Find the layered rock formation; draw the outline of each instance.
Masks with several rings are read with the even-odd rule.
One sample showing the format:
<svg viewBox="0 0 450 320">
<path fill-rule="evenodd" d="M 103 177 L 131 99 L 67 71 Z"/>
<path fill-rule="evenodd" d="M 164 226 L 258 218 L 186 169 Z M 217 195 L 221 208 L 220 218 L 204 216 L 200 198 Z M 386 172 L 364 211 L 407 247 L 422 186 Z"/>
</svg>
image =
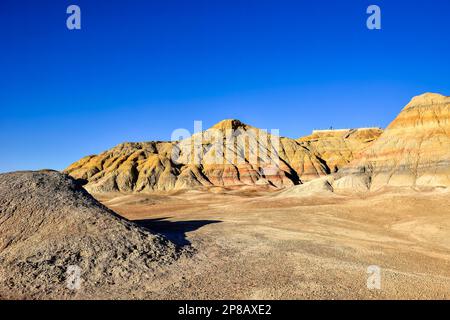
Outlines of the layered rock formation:
<svg viewBox="0 0 450 320">
<path fill-rule="evenodd" d="M 367 148 L 355 155 L 355 159 L 339 173 L 344 176 L 335 182 L 338 188 L 351 190 L 357 188 L 375 190 L 385 186 L 440 187 L 450 187 L 450 98 L 432 92 L 413 98 L 377 140 Z"/>
<path fill-rule="evenodd" d="M 189 188 L 218 186 L 227 187 L 252 186 L 265 186 L 271 188 L 282 188 L 304 183 L 333 173 L 333 188 L 360 191 L 379 188 L 383 186 L 449 186 L 450 142 L 449 97 L 429 93 L 414 98 L 384 132 L 378 128 L 370 128 L 314 131 L 311 135 L 297 139 L 279 137 L 235 120 L 224 120 L 207 130 L 180 141 L 162 142 L 124 143 L 98 155 L 85 157 L 65 170 L 75 178 L 85 180 L 87 189 L 92 192 L 173 190 Z"/>
<path fill-rule="evenodd" d="M 378 138 L 383 132 L 380 128 L 360 128 L 358 129 L 324 130 L 315 130 L 311 135 L 300 138 L 296 141 L 304 142 L 319 155 L 323 159 L 325 159 L 328 167 L 330 168 L 331 172 L 336 172 L 341 168 L 347 165 L 354 157 L 355 153 L 365 148 L 369 144 Z"/>
<path fill-rule="evenodd" d="M 203 132 L 197 133 L 186 139 L 174 142 L 157 142 L 123 143 L 98 155 L 86 157 L 76 162 L 65 170 L 72 176 L 86 182 L 86 189 L 92 192 L 107 192 L 114 191 L 131 192 L 162 191 L 201 187 L 221 186 L 226 187 L 253 186 L 273 188 L 287 187 L 309 181 L 336 171 L 353 159 L 353 155 L 374 140 L 381 133 L 380 129 L 365 129 L 315 132 L 310 136 L 295 140 L 274 135 L 235 120 L 225 120 Z"/>
<path fill-rule="evenodd" d="M 69 176 L 53 171 L 19 172 L 0 175 L 0 251 L 0 299 L 11 298 L 17 299 L 43 297 L 65 298 L 76 295 L 80 297 L 94 295 L 110 299 L 109 294 L 133 296 L 146 290 L 142 285 L 142 281 L 150 278 L 161 266 L 172 263 L 179 253 L 174 244 L 160 236 L 151 233 L 125 220 L 99 203 Z M 68 285 L 70 268 L 79 268 L 82 284 L 80 289 Z"/>
</svg>

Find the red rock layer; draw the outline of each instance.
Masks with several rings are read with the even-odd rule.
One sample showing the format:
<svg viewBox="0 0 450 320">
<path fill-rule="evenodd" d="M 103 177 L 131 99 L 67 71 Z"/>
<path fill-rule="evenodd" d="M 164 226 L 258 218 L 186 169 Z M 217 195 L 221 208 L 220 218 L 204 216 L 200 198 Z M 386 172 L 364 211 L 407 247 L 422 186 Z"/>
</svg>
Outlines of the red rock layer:
<svg viewBox="0 0 450 320">
<path fill-rule="evenodd" d="M 429 93 L 413 98 L 379 138 L 369 147 L 357 154 L 352 162 L 341 171 L 343 175 L 353 175 L 352 180 L 347 176 L 347 181 L 358 179 L 363 180 L 370 189 L 374 190 L 384 186 L 445 187 L 450 186 L 450 97 Z"/>
<path fill-rule="evenodd" d="M 350 161 L 354 152 L 362 148 L 378 136 L 381 130 L 374 129 L 315 132 L 311 136 L 296 140 L 287 138 L 279 138 L 235 120 L 225 120 L 202 133 L 195 134 L 190 138 L 177 142 L 159 142 L 123 143 L 98 155 L 85 157 L 68 167 L 66 171 L 75 178 L 85 180 L 87 189 L 93 192 L 121 191 L 126 192 L 143 192 L 157 190 L 163 191 L 201 187 L 220 186 L 225 187 L 248 186 L 263 186 L 275 188 L 288 187 L 326 175 Z M 201 142 L 195 148 L 192 143 L 197 140 Z"/>
</svg>

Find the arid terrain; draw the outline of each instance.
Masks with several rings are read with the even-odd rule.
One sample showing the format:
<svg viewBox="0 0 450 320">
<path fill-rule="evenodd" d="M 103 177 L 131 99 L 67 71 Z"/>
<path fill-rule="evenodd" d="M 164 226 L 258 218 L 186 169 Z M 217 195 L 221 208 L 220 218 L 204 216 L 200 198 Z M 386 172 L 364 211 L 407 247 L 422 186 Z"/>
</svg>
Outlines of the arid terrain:
<svg viewBox="0 0 450 320">
<path fill-rule="evenodd" d="M 386 129 L 368 128 L 313 131 L 311 135 L 297 139 L 276 136 L 233 119 L 222 121 L 209 129 L 178 141 L 127 142 L 96 155 L 89 155 L 75 162 L 62 172 L 47 170 L 0 174 L 0 299 L 102 299 L 450 299 L 450 97 L 427 92 L 412 99 Z M 68 268 L 79 275 L 73 280 Z"/>
<path fill-rule="evenodd" d="M 112 210 L 135 223 L 117 220 L 113 212 L 102 207 L 64 176 L 55 172 L 1 174 L 2 192 L 9 188 L 2 200 L 9 203 L 2 203 L 2 237 L 0 298 L 50 299 L 90 299 L 94 298 L 125 299 L 402 299 L 450 299 L 450 193 L 447 188 L 419 192 L 409 188 L 381 191 L 371 194 L 341 195 L 325 191 L 294 192 L 290 189 L 283 191 L 230 190 L 218 189 L 145 194 L 103 193 L 94 196 Z M 368 290 L 367 285 L 367 268 L 373 264 L 381 268 L 381 288 Z M 67 265 L 81 266 L 81 286 L 75 290 L 67 287 Z M 15 194 L 22 189 L 19 201 L 15 201 L 8 195 Z M 154 233 L 162 234 L 165 240 Z"/>
<path fill-rule="evenodd" d="M 307 197 L 288 197 L 274 193 L 266 194 L 233 192 L 214 194 L 195 191 L 182 192 L 172 195 L 125 195 L 111 194 L 98 196 L 104 204 L 133 221 L 161 233 L 179 245 L 193 247 L 197 252 L 192 258 L 175 263 L 160 286 L 151 294 L 151 298 L 178 299 L 299 299 L 450 299 L 450 200 L 448 191 L 420 192 L 406 189 L 393 192 L 381 192 L 365 197 L 315 194 Z M 367 288 L 367 269 L 371 264 L 381 267 L 381 290 Z"/>
</svg>

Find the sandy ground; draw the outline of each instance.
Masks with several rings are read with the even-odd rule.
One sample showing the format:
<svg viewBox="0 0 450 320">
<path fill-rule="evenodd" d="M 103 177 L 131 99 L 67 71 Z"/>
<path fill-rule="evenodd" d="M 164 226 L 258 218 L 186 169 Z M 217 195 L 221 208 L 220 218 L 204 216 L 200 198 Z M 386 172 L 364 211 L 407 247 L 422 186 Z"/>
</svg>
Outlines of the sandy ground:
<svg viewBox="0 0 450 320">
<path fill-rule="evenodd" d="M 154 288 L 149 297 L 159 299 L 444 299 L 450 299 L 450 192 L 415 192 L 410 190 L 381 193 L 363 197 L 330 195 L 287 198 L 253 192 L 208 193 L 197 191 L 181 192 L 170 195 L 157 194 L 137 195 L 112 194 L 95 196 L 104 204 L 127 218 L 164 235 L 182 246 L 192 246 L 196 251 L 193 257 L 183 258 L 168 268 L 164 275 L 154 280 Z M 372 265 L 379 266 L 381 271 L 381 289 L 367 289 L 367 268 Z"/>
</svg>

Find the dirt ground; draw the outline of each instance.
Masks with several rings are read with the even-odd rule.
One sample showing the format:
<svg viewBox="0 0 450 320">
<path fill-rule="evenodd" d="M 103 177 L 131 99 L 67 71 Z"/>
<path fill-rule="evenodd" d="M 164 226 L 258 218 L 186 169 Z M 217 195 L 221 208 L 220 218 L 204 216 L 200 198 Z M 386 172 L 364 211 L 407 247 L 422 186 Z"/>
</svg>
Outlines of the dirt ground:
<svg viewBox="0 0 450 320">
<path fill-rule="evenodd" d="M 169 195 L 159 194 L 104 194 L 95 196 L 107 206 L 130 220 L 166 236 L 181 246 L 192 246 L 196 252 L 193 257 L 182 258 L 168 268 L 164 275 L 154 280 L 154 288 L 149 297 L 159 299 L 450 299 L 450 199 L 448 191 L 416 192 L 409 190 L 398 190 L 365 196 L 321 195 L 288 198 L 271 193 L 233 191 L 218 193 L 196 191 L 180 192 Z M 380 268 L 380 289 L 368 289 L 368 267 L 374 265 Z"/>
</svg>

